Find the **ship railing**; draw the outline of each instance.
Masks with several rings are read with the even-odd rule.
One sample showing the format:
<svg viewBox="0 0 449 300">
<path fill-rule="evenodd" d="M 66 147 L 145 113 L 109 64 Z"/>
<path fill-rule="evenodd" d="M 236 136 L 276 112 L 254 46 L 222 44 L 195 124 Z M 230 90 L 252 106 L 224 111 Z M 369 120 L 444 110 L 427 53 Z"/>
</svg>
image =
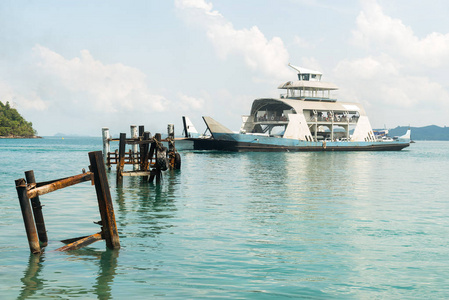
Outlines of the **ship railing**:
<svg viewBox="0 0 449 300">
<path fill-rule="evenodd" d="M 317 122 L 342 123 L 349 123 L 356 124 L 358 120 L 358 116 L 340 116 L 334 115 L 336 116 L 313 116 L 306 118 L 307 122 L 312 123 Z"/>
<path fill-rule="evenodd" d="M 280 122 L 288 122 L 288 117 L 286 116 L 277 116 L 271 115 L 273 116 L 263 116 L 255 117 L 255 122 L 262 123 Z"/>
</svg>

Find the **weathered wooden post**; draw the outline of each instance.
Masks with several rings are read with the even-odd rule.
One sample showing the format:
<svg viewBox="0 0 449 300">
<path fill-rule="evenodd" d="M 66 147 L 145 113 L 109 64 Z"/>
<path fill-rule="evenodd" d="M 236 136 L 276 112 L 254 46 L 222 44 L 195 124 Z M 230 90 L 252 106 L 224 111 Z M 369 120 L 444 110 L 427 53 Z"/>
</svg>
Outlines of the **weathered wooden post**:
<svg viewBox="0 0 449 300">
<path fill-rule="evenodd" d="M 167 129 L 168 135 L 168 139 L 169 148 L 168 152 L 169 162 L 169 168 L 171 169 L 175 169 L 177 170 L 181 168 L 181 159 L 180 154 L 176 151 L 175 147 L 174 126 L 173 124 L 168 124 Z"/>
<path fill-rule="evenodd" d="M 139 170 L 139 165 L 140 164 L 136 163 L 136 158 L 138 151 L 138 146 L 137 144 L 133 144 L 132 147 L 132 155 L 133 169 L 134 171 Z M 138 130 L 136 125 L 132 125 L 130 126 L 131 132 L 131 138 L 136 139 L 138 138 Z"/>
<path fill-rule="evenodd" d="M 175 151 L 174 150 L 174 143 L 173 145 L 174 137 L 174 124 L 168 124 L 167 129 L 168 137 L 170 141 L 169 142 L 169 152 Z"/>
<path fill-rule="evenodd" d="M 153 182 L 155 176 L 156 178 L 156 184 L 160 184 L 161 180 L 161 167 L 159 163 L 158 162 L 158 154 L 160 157 L 161 153 L 161 135 L 160 133 L 156 133 L 154 137 L 154 141 L 151 146 L 150 153 L 150 158 L 152 158 L 154 154 L 155 158 L 155 174 L 151 174 L 149 181 Z"/>
<path fill-rule="evenodd" d="M 141 158 L 142 164 L 142 168 L 140 168 L 144 171 L 148 171 L 150 167 L 150 163 L 149 158 L 151 161 L 151 157 L 149 157 L 149 145 L 148 141 L 150 138 L 151 133 L 147 131 L 145 131 L 143 135 L 143 141 L 147 141 L 144 145 L 143 152 Z"/>
<path fill-rule="evenodd" d="M 41 250 L 37 233 L 32 213 L 29 199 L 27 195 L 27 185 L 25 179 L 21 178 L 16 180 L 16 188 L 22 213 L 24 223 L 28 240 L 29 246 L 32 253 L 40 253 Z"/>
<path fill-rule="evenodd" d="M 31 201 L 32 209 L 35 223 L 39 239 L 39 240 L 42 244 L 43 247 L 47 246 L 48 242 L 47 234 L 46 231 L 45 224 L 42 212 L 42 206 L 40 202 L 39 196 L 37 196 L 31 199 Z M 26 180 L 28 184 L 35 184 L 36 182 L 33 169 L 25 172 Z"/>
<path fill-rule="evenodd" d="M 103 147 L 103 156 L 104 162 L 110 169 L 110 164 L 108 164 L 108 159 L 107 161 L 108 154 L 110 151 L 110 139 L 109 128 L 105 127 L 102 128 Z"/>
<path fill-rule="evenodd" d="M 140 170 L 144 170 L 144 160 L 145 144 L 141 143 L 140 145 L 139 143 L 139 156 Z M 144 137 L 144 127 L 145 126 L 141 125 L 139 127 L 139 140 L 142 141 Z"/>
<path fill-rule="evenodd" d="M 94 175 L 94 181 L 101 218 L 102 230 L 107 247 L 111 249 L 116 249 L 120 248 L 120 245 L 115 216 L 112 203 L 112 199 L 105 170 L 104 164 L 102 160 L 102 154 L 100 150 L 95 152 L 89 152 L 89 158 L 91 166 L 91 170 Z"/>
<path fill-rule="evenodd" d="M 126 134 L 124 133 L 120 133 L 119 148 L 119 157 L 117 163 L 117 183 L 121 182 L 122 178 L 123 180 L 122 171 L 124 170 L 125 158 L 126 137 Z"/>
</svg>

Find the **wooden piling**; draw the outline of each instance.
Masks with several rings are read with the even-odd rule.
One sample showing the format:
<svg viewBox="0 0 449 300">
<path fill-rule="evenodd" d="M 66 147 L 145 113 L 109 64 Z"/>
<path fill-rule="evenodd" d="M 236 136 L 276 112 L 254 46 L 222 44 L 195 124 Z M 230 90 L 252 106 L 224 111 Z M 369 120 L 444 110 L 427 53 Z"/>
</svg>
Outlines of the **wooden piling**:
<svg viewBox="0 0 449 300">
<path fill-rule="evenodd" d="M 91 170 L 94 174 L 94 178 L 95 186 L 101 219 L 103 239 L 105 239 L 107 247 L 111 249 L 116 249 L 120 248 L 120 244 L 112 201 L 106 173 L 102 157 L 101 151 L 94 152 L 89 152 L 89 158 L 91 166 Z"/>
<path fill-rule="evenodd" d="M 40 253 L 41 249 L 39 244 L 39 240 L 36 229 L 33 217 L 29 199 L 27 195 L 27 184 L 24 178 L 15 180 L 16 188 L 22 213 L 24 223 L 29 245 L 31 252 L 35 254 Z"/>
<path fill-rule="evenodd" d="M 45 224 L 42 212 L 42 206 L 40 201 L 39 196 L 37 196 L 30 199 L 32 207 L 34 218 L 35 223 L 39 239 L 39 240 L 42 244 L 42 248 L 43 247 L 47 246 L 48 242 L 47 234 L 46 231 Z M 25 172 L 26 180 L 28 184 L 35 184 L 36 182 L 33 169 Z"/>
<path fill-rule="evenodd" d="M 160 133 L 156 133 L 154 137 L 154 141 L 151 145 L 150 152 L 150 157 L 151 159 L 155 153 L 156 158 L 158 153 L 161 149 L 161 135 Z M 156 179 L 156 184 L 160 184 L 161 180 L 161 169 L 160 165 L 156 161 L 155 165 L 155 169 L 153 170 L 151 176 L 150 174 L 149 182 L 153 182 L 155 177 Z"/>
<path fill-rule="evenodd" d="M 117 182 L 121 182 L 122 178 L 123 178 L 122 173 L 123 169 L 124 171 L 125 157 L 126 138 L 126 134 L 124 133 L 120 133 L 119 148 L 119 156 L 117 166 Z"/>
<path fill-rule="evenodd" d="M 143 153 L 145 152 L 145 144 L 141 143 L 140 145 L 139 143 L 139 160 L 140 168 L 139 168 L 142 172 L 144 165 L 144 157 Z M 139 127 L 139 140 L 141 141 L 143 140 L 144 132 L 144 126 L 142 125 L 140 126 Z"/>
<path fill-rule="evenodd" d="M 108 163 L 107 156 L 110 151 L 110 141 L 109 128 L 105 127 L 102 128 L 103 147 L 103 156 L 104 162 L 108 167 L 108 168 L 112 167 Z"/>
<path fill-rule="evenodd" d="M 132 152 L 133 170 L 135 171 L 139 170 L 139 165 L 136 161 L 137 154 L 139 149 L 137 144 L 133 144 L 132 147 Z M 131 138 L 134 139 L 138 139 L 138 130 L 136 125 L 132 125 L 130 126 L 131 132 Z"/>
<path fill-rule="evenodd" d="M 168 142 L 169 147 L 168 151 L 171 152 L 175 151 L 174 150 L 174 142 L 173 144 L 174 138 L 174 124 L 168 124 L 167 128 L 168 138 L 169 141 Z"/>
<path fill-rule="evenodd" d="M 162 140 L 160 132 L 152 138 L 151 133 L 144 130 L 144 125 L 138 128 L 139 134 L 137 138 L 135 135 L 136 129 L 136 125 L 131 125 L 132 138 L 126 140 L 126 135 L 122 133 L 119 139 L 110 139 L 110 141 L 120 141 L 119 150 L 115 150 L 115 154 L 110 152 L 107 154 L 108 164 L 117 164 L 117 183 L 122 182 L 123 176 L 151 176 L 147 179 L 151 182 L 156 178 L 158 183 L 161 180 L 162 172 L 168 169 L 180 169 L 181 165 L 181 158 L 175 147 L 174 128 L 174 124 L 168 124 L 167 129 L 168 137 Z M 133 171 L 124 171 L 124 164 L 133 164 Z M 133 148 L 127 153 L 123 153 L 127 144 Z M 168 143 L 167 149 L 162 143 Z M 138 170 L 135 169 L 138 162 Z M 139 152 L 135 151 L 139 148 Z M 138 158 L 136 158 L 136 152 Z"/>
<path fill-rule="evenodd" d="M 147 142 L 148 143 L 144 143 L 144 146 L 142 150 L 143 151 L 141 154 L 141 163 L 142 161 L 141 170 L 144 171 L 148 171 L 150 167 L 151 159 L 151 157 L 149 153 L 149 143 Z M 151 133 L 147 131 L 145 131 L 143 135 L 143 139 L 144 141 L 148 141 L 150 138 Z"/>
</svg>

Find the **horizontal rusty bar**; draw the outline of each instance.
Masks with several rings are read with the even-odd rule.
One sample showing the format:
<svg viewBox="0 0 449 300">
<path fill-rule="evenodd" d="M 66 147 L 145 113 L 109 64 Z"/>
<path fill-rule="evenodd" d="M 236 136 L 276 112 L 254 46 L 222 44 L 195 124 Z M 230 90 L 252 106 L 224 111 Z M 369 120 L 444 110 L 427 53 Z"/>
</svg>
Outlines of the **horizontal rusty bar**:
<svg viewBox="0 0 449 300">
<path fill-rule="evenodd" d="M 126 138 L 125 143 L 130 145 L 135 144 L 147 144 L 155 142 L 155 139 L 154 138 L 147 140 L 131 139 L 127 139 Z M 174 139 L 170 138 L 167 138 L 165 139 L 161 139 L 160 142 L 168 142 Z M 121 139 L 116 138 L 114 139 L 109 139 L 109 141 L 117 141 L 117 142 Z"/>
<path fill-rule="evenodd" d="M 27 195 L 30 199 L 35 197 L 49 193 L 57 190 L 83 182 L 88 181 L 93 181 L 93 172 L 87 172 L 81 174 L 62 179 L 53 182 L 46 185 L 31 189 L 27 191 Z"/>
<path fill-rule="evenodd" d="M 122 171 L 122 176 L 150 176 L 152 173 L 152 171 Z"/>
<path fill-rule="evenodd" d="M 70 244 L 79 240 L 82 239 L 89 237 L 90 236 L 82 236 L 80 237 L 72 238 L 61 240 L 62 243 L 66 244 Z"/>
<path fill-rule="evenodd" d="M 67 251 L 79 249 L 83 247 L 87 246 L 95 242 L 103 239 L 101 233 L 95 233 L 95 234 L 82 238 L 76 241 L 64 246 L 57 249 L 55 250 L 58 251 Z"/>
</svg>

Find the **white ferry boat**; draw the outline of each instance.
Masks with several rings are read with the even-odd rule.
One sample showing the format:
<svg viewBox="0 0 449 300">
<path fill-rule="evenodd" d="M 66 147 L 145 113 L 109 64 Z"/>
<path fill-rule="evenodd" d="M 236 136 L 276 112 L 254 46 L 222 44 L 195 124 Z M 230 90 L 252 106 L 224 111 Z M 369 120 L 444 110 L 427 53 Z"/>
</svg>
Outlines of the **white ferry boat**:
<svg viewBox="0 0 449 300">
<path fill-rule="evenodd" d="M 184 117 L 184 130 L 186 139 L 193 141 L 193 149 L 198 150 L 253 151 L 349 151 L 400 150 L 410 145 L 410 132 L 396 139 L 380 139 L 376 138 L 367 115 L 361 103 L 341 102 L 331 96 L 331 91 L 339 89 L 335 84 L 320 81 L 323 73 L 298 67 L 288 64 L 298 72 L 298 80 L 285 82 L 277 88 L 287 91 L 278 98 L 262 98 L 254 100 L 251 108 L 250 115 L 242 116 L 243 122 L 239 132 L 233 132 L 210 117 L 203 117 L 211 136 L 199 136 L 188 118 Z"/>
</svg>

